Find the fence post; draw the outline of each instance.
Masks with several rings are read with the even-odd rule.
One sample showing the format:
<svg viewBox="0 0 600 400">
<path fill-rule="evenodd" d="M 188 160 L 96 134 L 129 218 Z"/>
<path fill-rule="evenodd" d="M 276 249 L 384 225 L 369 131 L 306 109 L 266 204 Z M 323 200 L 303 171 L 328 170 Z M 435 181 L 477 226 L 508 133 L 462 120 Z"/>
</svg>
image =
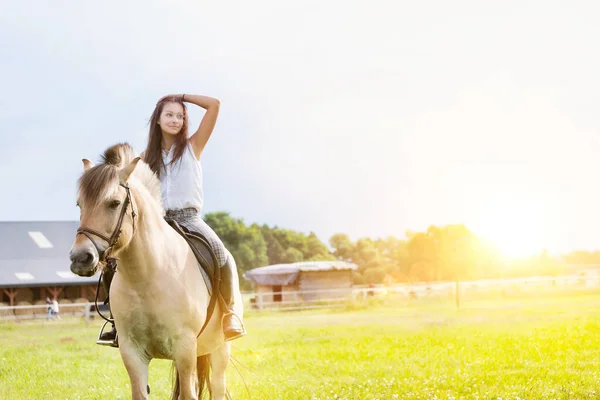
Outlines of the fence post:
<svg viewBox="0 0 600 400">
<path fill-rule="evenodd" d="M 263 309 L 263 302 L 262 293 L 257 293 L 258 301 L 258 307 L 259 311 L 262 311 Z"/>
<path fill-rule="evenodd" d="M 458 278 L 456 278 L 455 285 L 455 297 L 456 307 L 457 309 L 460 308 L 460 283 Z"/>
<path fill-rule="evenodd" d="M 85 303 L 85 307 L 84 314 L 85 324 L 87 325 L 89 324 L 90 316 L 91 303 L 87 302 L 89 303 Z"/>
</svg>

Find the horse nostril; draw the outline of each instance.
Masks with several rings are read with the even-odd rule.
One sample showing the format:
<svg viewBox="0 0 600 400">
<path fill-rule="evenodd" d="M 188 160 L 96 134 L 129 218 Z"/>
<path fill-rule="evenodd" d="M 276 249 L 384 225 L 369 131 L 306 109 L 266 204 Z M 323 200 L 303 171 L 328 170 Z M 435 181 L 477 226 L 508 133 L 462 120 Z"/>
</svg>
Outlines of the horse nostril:
<svg viewBox="0 0 600 400">
<path fill-rule="evenodd" d="M 73 262 L 84 264 L 88 264 L 92 262 L 94 258 L 94 256 L 91 252 L 87 251 L 84 252 L 76 253 L 70 255 L 70 259 L 72 263 Z"/>
<path fill-rule="evenodd" d="M 86 253 L 82 254 L 81 261 L 81 263 L 88 264 L 92 262 L 94 257 L 92 253 L 90 252 L 84 252 Z"/>
</svg>

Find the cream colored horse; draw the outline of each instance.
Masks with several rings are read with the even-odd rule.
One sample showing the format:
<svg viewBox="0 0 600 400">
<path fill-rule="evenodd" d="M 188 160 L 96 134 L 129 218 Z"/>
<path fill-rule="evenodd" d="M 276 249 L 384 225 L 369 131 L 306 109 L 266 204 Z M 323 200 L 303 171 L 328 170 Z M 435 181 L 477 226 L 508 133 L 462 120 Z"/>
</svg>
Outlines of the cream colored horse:
<svg viewBox="0 0 600 400">
<path fill-rule="evenodd" d="M 221 324 L 222 311 L 217 303 L 213 314 L 204 331 L 198 336 L 207 316 L 209 293 L 198 267 L 197 260 L 184 239 L 165 222 L 160 193 L 160 183 L 147 165 L 137 157 L 128 144 L 118 144 L 105 151 L 102 164 L 94 166 L 88 160 L 84 160 L 84 173 L 79 181 L 78 204 L 81 210 L 80 224 L 91 235 L 78 233 L 70 253 L 72 272 L 82 276 L 90 276 L 96 273 L 99 263 L 113 238 L 115 242 L 110 256 L 118 259 L 118 267 L 110 289 L 111 308 L 119 336 L 119 351 L 130 378 L 133 399 L 148 399 L 148 364 L 154 358 L 174 360 L 177 375 L 173 391 L 173 399 L 199 399 L 206 386 L 216 400 L 224 399 L 226 395 L 225 373 L 230 357 L 230 342 L 225 342 Z M 237 315 L 243 316 L 241 296 L 238 290 L 235 303 Z"/>
</svg>

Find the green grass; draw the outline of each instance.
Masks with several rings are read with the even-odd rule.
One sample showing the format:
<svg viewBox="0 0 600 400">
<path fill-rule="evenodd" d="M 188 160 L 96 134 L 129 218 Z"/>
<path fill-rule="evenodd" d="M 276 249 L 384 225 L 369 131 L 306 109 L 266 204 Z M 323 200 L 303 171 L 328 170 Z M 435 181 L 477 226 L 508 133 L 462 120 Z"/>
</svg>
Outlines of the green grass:
<svg viewBox="0 0 600 400">
<path fill-rule="evenodd" d="M 450 304 L 414 303 L 409 306 L 378 306 L 376 301 L 369 307 L 353 307 L 346 309 L 280 313 L 276 312 L 250 313 L 245 320 L 250 335 L 234 342 L 235 363 L 243 378 L 231 367 L 228 375 L 230 392 L 235 399 L 487 399 L 600 399 L 600 311 L 600 295 L 588 295 L 553 298 L 470 302 L 457 311 Z M 94 345 L 99 323 L 88 326 L 77 320 L 45 323 L 40 321 L 0 324 L 0 399 L 129 399 L 128 378 L 117 350 Z M 155 359 L 150 366 L 151 398 L 164 399 L 171 393 L 170 362 Z"/>
</svg>

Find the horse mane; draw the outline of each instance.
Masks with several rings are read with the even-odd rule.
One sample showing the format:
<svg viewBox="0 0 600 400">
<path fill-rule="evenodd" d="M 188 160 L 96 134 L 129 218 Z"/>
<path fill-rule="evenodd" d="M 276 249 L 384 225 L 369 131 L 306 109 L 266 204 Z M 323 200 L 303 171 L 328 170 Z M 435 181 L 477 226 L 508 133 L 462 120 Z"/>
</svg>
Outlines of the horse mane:
<svg viewBox="0 0 600 400">
<path fill-rule="evenodd" d="M 116 191 L 119 180 L 119 171 L 133 161 L 137 156 L 132 147 L 127 143 L 118 143 L 106 149 L 101 157 L 101 163 L 85 171 L 78 181 L 79 196 L 81 197 L 82 201 L 94 207 L 115 193 L 112 191 L 107 191 L 107 188 L 113 186 Z M 135 177 L 149 192 L 154 199 L 162 206 L 160 182 L 155 174 L 143 160 L 140 160 L 130 178 Z"/>
</svg>

